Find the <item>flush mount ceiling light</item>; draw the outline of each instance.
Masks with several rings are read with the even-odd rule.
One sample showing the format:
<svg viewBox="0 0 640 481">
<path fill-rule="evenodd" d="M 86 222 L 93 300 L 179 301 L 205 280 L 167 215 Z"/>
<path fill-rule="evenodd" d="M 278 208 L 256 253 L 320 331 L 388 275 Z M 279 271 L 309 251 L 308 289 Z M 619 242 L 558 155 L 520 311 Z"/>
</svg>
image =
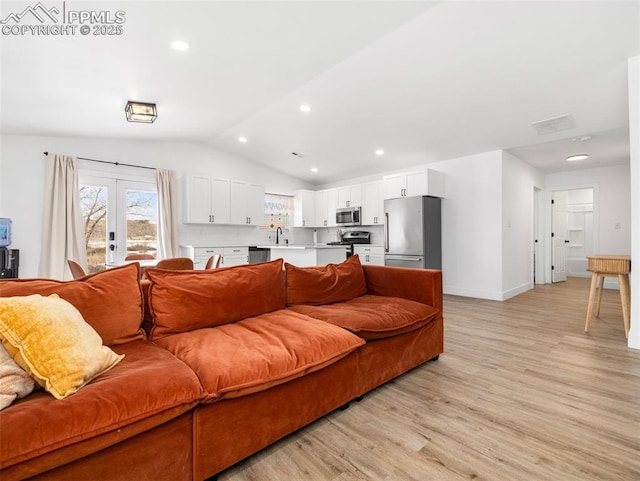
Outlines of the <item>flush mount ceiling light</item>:
<svg viewBox="0 0 640 481">
<path fill-rule="evenodd" d="M 303 112 L 307 113 L 311 111 L 311 107 L 310 106 L 306 104 L 301 104 L 303 105 L 300 105 L 299 109 Z"/>
<path fill-rule="evenodd" d="M 171 46 L 174 50 L 179 51 L 184 51 L 188 50 L 190 46 L 189 45 L 186 41 L 178 40 L 171 43 Z"/>
<path fill-rule="evenodd" d="M 382 149 L 376 149 L 375 151 L 375 155 L 381 156 L 384 155 L 384 150 Z"/>
<path fill-rule="evenodd" d="M 131 122 L 146 123 L 153 123 L 157 117 L 157 113 L 156 104 L 131 101 L 128 101 L 125 110 L 127 121 Z"/>
<path fill-rule="evenodd" d="M 248 139 L 247 138 L 243 136 L 239 136 L 237 139 L 239 142 L 243 143 L 247 143 Z"/>
<path fill-rule="evenodd" d="M 316 173 L 318 172 L 318 168 L 314 167 L 313 166 L 310 170 L 312 171 L 310 172 Z"/>
<path fill-rule="evenodd" d="M 566 161 L 572 162 L 577 161 L 583 160 L 589 158 L 589 155 L 587 154 L 576 154 L 578 155 L 573 155 L 566 158 Z"/>
</svg>

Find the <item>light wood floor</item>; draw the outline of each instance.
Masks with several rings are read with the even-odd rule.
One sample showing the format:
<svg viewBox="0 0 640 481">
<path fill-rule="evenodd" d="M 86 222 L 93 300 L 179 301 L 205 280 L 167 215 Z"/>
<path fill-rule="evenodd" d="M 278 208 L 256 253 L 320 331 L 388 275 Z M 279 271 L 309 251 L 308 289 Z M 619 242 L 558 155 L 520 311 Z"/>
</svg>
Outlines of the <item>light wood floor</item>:
<svg viewBox="0 0 640 481">
<path fill-rule="evenodd" d="M 640 480 L 640 352 L 626 348 L 618 291 L 605 291 L 600 319 L 594 319 L 589 335 L 583 333 L 589 286 L 587 279 L 571 279 L 564 284 L 542 286 L 503 303 L 445 295 L 445 352 L 438 361 L 427 363 L 368 394 L 363 401 L 329 415 L 222 473 L 219 481 L 352 481 L 357 480 L 386 481 L 444 481 L 471 480 L 504 481 Z"/>
</svg>

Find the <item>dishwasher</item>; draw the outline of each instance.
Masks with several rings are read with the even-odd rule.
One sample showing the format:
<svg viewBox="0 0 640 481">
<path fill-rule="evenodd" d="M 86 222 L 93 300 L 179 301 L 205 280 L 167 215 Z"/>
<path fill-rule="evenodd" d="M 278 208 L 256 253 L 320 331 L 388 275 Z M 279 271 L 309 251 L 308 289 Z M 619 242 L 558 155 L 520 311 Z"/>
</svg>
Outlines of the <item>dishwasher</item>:
<svg viewBox="0 0 640 481">
<path fill-rule="evenodd" d="M 253 246 L 249 246 L 249 263 L 252 264 L 270 261 L 270 249 L 266 248 L 262 248 Z"/>
</svg>

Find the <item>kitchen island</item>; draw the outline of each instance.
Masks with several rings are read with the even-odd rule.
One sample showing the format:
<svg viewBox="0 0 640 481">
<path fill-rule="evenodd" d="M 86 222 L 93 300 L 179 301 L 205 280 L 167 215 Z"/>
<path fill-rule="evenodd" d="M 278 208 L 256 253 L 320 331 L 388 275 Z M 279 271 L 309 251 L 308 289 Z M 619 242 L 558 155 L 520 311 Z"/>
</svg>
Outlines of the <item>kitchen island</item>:
<svg viewBox="0 0 640 481">
<path fill-rule="evenodd" d="M 329 263 L 339 263 L 344 261 L 347 256 L 348 247 L 343 245 L 309 244 L 288 245 L 267 245 L 257 246 L 260 248 L 270 248 L 270 260 L 281 258 L 286 262 L 300 267 L 304 267 L 320 265 L 325 265 Z"/>
</svg>

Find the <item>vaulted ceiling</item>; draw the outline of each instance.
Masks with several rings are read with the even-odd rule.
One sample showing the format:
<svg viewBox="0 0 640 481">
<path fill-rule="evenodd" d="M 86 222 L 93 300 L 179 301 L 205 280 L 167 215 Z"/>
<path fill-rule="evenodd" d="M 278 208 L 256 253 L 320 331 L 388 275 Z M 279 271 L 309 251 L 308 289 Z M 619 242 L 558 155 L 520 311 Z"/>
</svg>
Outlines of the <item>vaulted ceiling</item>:
<svg viewBox="0 0 640 481">
<path fill-rule="evenodd" d="M 640 54 L 639 2 L 610 0 L 606 2 L 532 1 L 471 2 L 381 1 L 281 1 L 45 2 L 47 8 L 108 13 L 124 12 L 121 34 L 98 35 L 99 29 L 84 35 L 77 30 L 71 35 L 18 34 L 19 29 L 2 30 L 1 43 L 1 133 L 204 142 L 316 184 L 502 148 L 547 172 L 629 162 L 627 79 L 627 59 Z M 127 100 L 157 102 L 159 118 L 150 125 L 126 123 L 123 110 Z M 6 27 L 41 23 L 29 11 L 23 18 L 10 17 L 37 3 L 1 2 L 0 17 Z M 531 123 L 570 113 L 572 125 L 569 129 L 540 135 Z M 590 152 L 591 158 L 579 165 L 564 162 L 568 154 Z M 187 51 L 174 51 L 169 44 L 177 39 L 190 43 Z M 310 105 L 311 112 L 300 112 L 300 104 Z"/>
</svg>

